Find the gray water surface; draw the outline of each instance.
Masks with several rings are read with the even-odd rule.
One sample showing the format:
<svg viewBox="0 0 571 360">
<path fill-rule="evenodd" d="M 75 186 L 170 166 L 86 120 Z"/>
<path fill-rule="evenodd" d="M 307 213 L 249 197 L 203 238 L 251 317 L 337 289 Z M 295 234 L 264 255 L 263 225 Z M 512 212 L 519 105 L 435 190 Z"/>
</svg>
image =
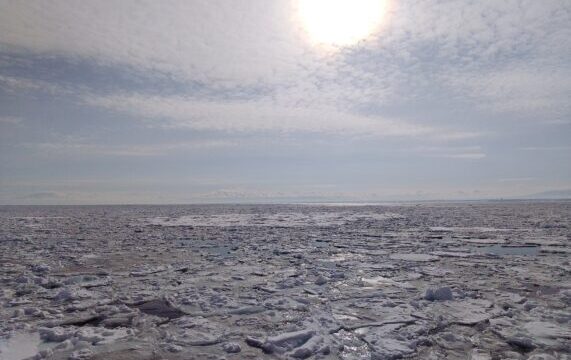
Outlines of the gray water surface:
<svg viewBox="0 0 571 360">
<path fill-rule="evenodd" d="M 502 256 L 510 255 L 527 256 L 537 256 L 539 252 L 540 248 L 539 246 L 508 246 L 496 244 L 491 246 L 481 247 L 476 247 L 472 249 L 476 252 L 486 254 L 490 254 Z"/>
</svg>

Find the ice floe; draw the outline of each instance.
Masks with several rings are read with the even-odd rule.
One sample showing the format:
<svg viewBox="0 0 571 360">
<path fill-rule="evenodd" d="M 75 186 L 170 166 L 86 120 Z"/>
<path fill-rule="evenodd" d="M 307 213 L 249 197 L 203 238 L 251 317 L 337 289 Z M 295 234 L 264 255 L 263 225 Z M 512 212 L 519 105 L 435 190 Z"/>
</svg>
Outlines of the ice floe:
<svg viewBox="0 0 571 360">
<path fill-rule="evenodd" d="M 571 290 L 569 251 L 571 220 L 571 202 L 484 202 L 447 204 L 346 206 L 338 205 L 226 205 L 99 207 L 1 208 L 0 221 L 0 359 L 218 359 L 521 359 L 566 359 L 570 357 Z"/>
</svg>

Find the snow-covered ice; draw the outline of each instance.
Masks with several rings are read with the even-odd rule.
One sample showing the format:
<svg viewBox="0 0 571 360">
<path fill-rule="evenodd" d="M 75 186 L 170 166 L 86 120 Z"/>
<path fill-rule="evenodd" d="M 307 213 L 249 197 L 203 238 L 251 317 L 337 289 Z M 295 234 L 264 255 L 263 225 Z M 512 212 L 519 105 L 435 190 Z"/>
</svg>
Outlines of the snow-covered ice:
<svg viewBox="0 0 571 360">
<path fill-rule="evenodd" d="M 547 202 L 497 202 L 375 205 L 371 204 L 134 206 L 56 207 L 0 207 L 0 359 L 247 359 L 571 359 L 571 290 L 570 271 L 571 201 Z"/>
</svg>

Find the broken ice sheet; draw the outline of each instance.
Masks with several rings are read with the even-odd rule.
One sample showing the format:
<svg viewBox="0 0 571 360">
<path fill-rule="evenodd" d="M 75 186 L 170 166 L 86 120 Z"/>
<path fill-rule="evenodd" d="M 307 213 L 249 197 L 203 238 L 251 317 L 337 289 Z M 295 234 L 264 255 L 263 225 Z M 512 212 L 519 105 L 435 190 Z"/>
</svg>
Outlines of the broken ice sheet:
<svg viewBox="0 0 571 360">
<path fill-rule="evenodd" d="M 303 358 L 316 359 L 360 359 L 402 357 L 413 359 L 531 358 L 568 356 L 571 291 L 568 256 L 571 203 L 551 202 L 533 204 L 484 202 L 476 204 L 461 203 L 415 206 L 394 204 L 390 206 L 255 205 L 112 207 L 74 208 L 8 208 L 0 213 L 0 341 L 1 357 L 22 350 L 19 339 L 29 344 L 25 356 L 48 355 L 57 360 L 71 358 L 122 359 L 130 353 L 139 358 L 190 359 L 194 358 L 259 359 Z M 540 246 L 533 256 L 490 256 L 470 250 L 493 245 Z M 437 289 L 449 288 L 452 296 L 425 297 L 427 289 Z M 557 220 L 558 227 L 540 226 Z"/>
<path fill-rule="evenodd" d="M 422 262 L 427 262 L 436 261 L 440 259 L 440 257 L 438 256 L 426 254 L 416 253 L 396 253 L 390 255 L 390 259 L 397 260 L 409 261 Z"/>
<path fill-rule="evenodd" d="M 278 227 L 321 226 L 344 225 L 345 223 L 365 220 L 374 221 L 378 221 L 394 219 L 398 219 L 403 216 L 395 213 L 389 212 L 378 213 L 366 211 L 358 212 L 321 212 L 317 208 L 316 211 L 306 212 L 282 212 L 265 215 L 257 213 L 244 213 L 212 214 L 207 216 L 201 215 L 188 215 L 175 218 L 155 217 L 147 220 L 149 224 L 160 226 L 197 226 L 201 227 L 208 226 L 228 227 L 235 226 L 263 226 Z"/>
</svg>

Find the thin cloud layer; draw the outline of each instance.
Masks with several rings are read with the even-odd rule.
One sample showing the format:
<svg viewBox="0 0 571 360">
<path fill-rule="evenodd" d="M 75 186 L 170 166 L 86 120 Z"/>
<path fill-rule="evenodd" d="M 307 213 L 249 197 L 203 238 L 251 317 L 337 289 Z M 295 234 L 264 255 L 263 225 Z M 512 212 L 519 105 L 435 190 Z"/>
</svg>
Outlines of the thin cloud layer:
<svg viewBox="0 0 571 360">
<path fill-rule="evenodd" d="M 424 179 L 440 183 L 457 193 L 499 195 L 506 191 L 498 179 L 537 179 L 521 183 L 520 191 L 531 193 L 571 187 L 571 171 L 564 151 L 546 149 L 568 149 L 571 132 L 571 2 L 558 0 L 533 1 L 529 0 L 484 1 L 391 0 L 380 28 L 360 41 L 344 46 L 322 46 L 312 41 L 301 20 L 296 0 L 240 0 L 102 1 L 92 2 L 0 0 L 0 180 L 13 184 L 22 179 L 50 177 L 68 165 L 71 176 L 117 177 L 119 182 L 130 177 L 125 169 L 136 163 L 142 178 L 159 171 L 176 178 L 190 178 L 204 172 L 221 188 L 187 190 L 199 194 L 224 194 L 224 189 L 247 188 L 246 194 L 302 194 L 285 185 L 289 183 L 322 186 L 327 179 L 334 188 L 328 194 L 369 194 L 391 188 L 391 183 L 407 183 L 392 194 L 445 193 L 441 188 L 429 191 Z M 21 195 L 52 192 L 35 187 L 20 189 Z M 462 164 L 462 169 L 449 167 L 449 163 Z"/>
<path fill-rule="evenodd" d="M 286 107 L 268 101 L 230 102 L 221 102 L 203 101 L 181 97 L 164 97 L 137 95 L 98 97 L 85 99 L 88 104 L 126 113 L 143 118 L 166 120 L 154 124 L 169 127 L 184 127 L 200 130 L 216 130 L 236 132 L 252 132 L 268 131 L 291 132 L 301 131 L 306 132 L 370 136 L 430 136 L 441 139 L 454 139 L 479 136 L 478 134 L 465 132 L 440 132 L 431 127 L 408 123 L 404 121 L 369 117 L 339 112 L 333 108 Z"/>
</svg>

